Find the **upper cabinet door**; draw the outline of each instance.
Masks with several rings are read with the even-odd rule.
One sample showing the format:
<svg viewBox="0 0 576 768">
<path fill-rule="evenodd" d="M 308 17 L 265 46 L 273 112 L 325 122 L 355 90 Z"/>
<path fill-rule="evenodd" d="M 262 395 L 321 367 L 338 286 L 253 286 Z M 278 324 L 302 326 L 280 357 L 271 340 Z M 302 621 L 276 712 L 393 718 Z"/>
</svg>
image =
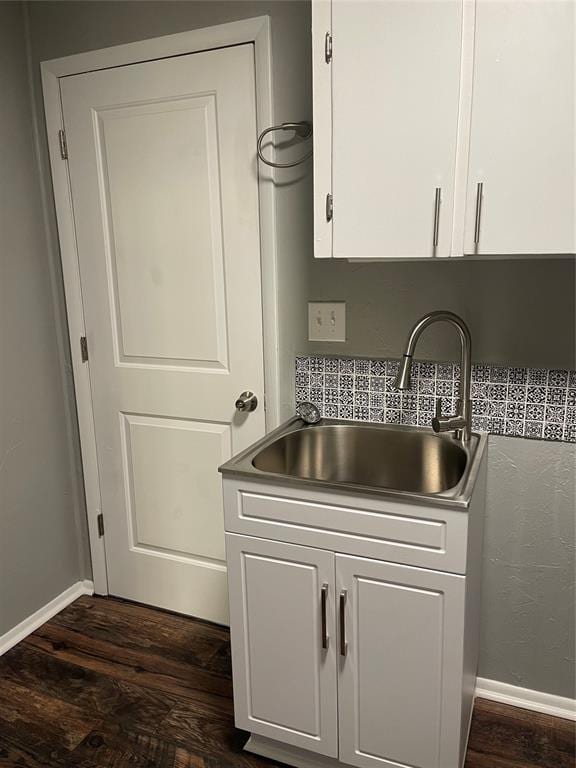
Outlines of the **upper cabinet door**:
<svg viewBox="0 0 576 768">
<path fill-rule="evenodd" d="M 325 2 L 314 4 L 316 176 L 316 255 L 340 258 L 420 258 L 451 255 L 456 147 L 458 129 L 463 0 L 332 0 L 331 15 Z M 330 163 L 322 162 L 331 141 L 325 127 L 326 89 L 330 82 L 322 67 L 331 67 L 332 107 L 332 180 L 329 176 Z M 322 228 L 327 228 L 324 192 L 333 194 L 332 248 Z M 332 57 L 325 55 L 325 33 L 332 32 Z"/>
<path fill-rule="evenodd" d="M 476 0 L 474 75 L 464 250 L 469 254 L 563 254 L 576 252 L 576 223 L 574 130 L 575 100 L 574 48 L 575 4 L 570 0 Z"/>
<path fill-rule="evenodd" d="M 326 756 L 337 757 L 337 699 L 334 597 L 334 555 L 326 551 L 259 539 L 226 534 L 230 601 L 235 721 L 239 728 Z"/>
</svg>

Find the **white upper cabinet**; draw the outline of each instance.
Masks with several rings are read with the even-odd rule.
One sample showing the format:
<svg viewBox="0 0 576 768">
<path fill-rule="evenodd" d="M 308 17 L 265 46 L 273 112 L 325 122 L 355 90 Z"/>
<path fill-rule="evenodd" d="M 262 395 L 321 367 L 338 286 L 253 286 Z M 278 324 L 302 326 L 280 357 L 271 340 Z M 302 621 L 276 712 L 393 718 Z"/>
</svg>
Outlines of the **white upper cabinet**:
<svg viewBox="0 0 576 768">
<path fill-rule="evenodd" d="M 575 51 L 574 47 L 575 3 L 571 0 L 476 0 L 474 71 L 468 183 L 466 201 L 465 252 L 483 255 L 504 254 L 567 254 L 576 252 L 575 150 Z M 480 215 L 476 226 L 477 192 L 479 183 L 483 185 Z"/>
<path fill-rule="evenodd" d="M 325 249 L 315 255 L 342 258 L 406 258 L 450 255 L 459 97 L 462 20 L 462 0 L 409 1 L 387 0 L 333 0 L 331 7 L 331 25 L 314 37 L 323 54 L 325 33 L 331 28 L 333 40 L 332 83 L 332 184 L 326 176 L 322 192 L 332 193 L 334 207 L 332 253 Z M 327 226 L 324 207 L 320 199 L 320 231 Z M 316 153 L 323 151 L 318 145 L 328 140 L 317 132 Z"/>
<path fill-rule="evenodd" d="M 574 0 L 313 0 L 315 233 L 316 258 L 376 259 L 555 254 L 575 253 L 574 60 Z"/>
</svg>

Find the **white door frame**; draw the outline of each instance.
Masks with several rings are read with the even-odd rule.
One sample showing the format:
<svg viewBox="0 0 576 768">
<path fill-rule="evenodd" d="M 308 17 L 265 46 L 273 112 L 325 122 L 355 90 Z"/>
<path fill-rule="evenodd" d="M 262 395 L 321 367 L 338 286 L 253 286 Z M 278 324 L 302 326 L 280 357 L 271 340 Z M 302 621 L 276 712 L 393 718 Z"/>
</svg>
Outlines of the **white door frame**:
<svg viewBox="0 0 576 768">
<path fill-rule="evenodd" d="M 59 139 L 63 123 L 59 78 L 82 73 L 253 42 L 255 53 L 257 132 L 273 124 L 271 35 L 269 16 L 253 18 L 78 54 L 43 62 L 41 68 L 48 142 L 62 265 L 81 446 L 90 547 L 95 592 L 108 595 L 105 543 L 98 533 L 98 516 L 101 510 L 101 503 L 89 364 L 82 362 L 79 341 L 86 333 L 68 164 L 62 160 Z M 279 423 L 278 384 L 279 380 L 276 248 L 275 233 L 275 190 L 273 169 L 259 167 L 259 200 L 265 383 L 266 429 L 271 429 Z"/>
</svg>

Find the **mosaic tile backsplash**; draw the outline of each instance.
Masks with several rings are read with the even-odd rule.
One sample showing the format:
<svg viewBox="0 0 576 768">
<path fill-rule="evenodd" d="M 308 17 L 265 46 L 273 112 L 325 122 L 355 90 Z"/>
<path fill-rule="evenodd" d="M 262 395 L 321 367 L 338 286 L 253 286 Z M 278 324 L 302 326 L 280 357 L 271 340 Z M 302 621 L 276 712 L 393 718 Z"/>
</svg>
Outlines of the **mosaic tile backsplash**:
<svg viewBox="0 0 576 768">
<path fill-rule="evenodd" d="M 458 396 L 460 369 L 458 364 L 447 363 L 415 362 L 412 367 L 412 389 L 401 393 L 393 385 L 398 365 L 394 360 L 342 358 L 316 356 L 296 357 L 296 403 L 307 401 L 314 403 L 325 417 L 424 426 L 430 426 L 434 413 L 436 397 L 441 397 L 443 414 L 454 413 Z M 475 365 L 472 369 L 471 397 L 472 401 L 473 429 L 502 435 L 570 442 L 576 442 L 576 371 Z"/>
</svg>

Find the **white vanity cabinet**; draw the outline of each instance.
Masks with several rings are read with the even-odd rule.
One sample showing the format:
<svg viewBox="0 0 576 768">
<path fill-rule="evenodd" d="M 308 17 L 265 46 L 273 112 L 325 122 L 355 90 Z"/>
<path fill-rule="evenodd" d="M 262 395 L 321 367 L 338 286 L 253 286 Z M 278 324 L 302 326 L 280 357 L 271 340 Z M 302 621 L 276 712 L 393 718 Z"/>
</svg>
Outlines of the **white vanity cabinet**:
<svg viewBox="0 0 576 768">
<path fill-rule="evenodd" d="M 313 0 L 315 252 L 316 258 L 387 259 L 572 254 L 576 252 L 575 72 L 575 3 L 571 0 L 401 0 Z"/>
<path fill-rule="evenodd" d="M 338 753 L 337 705 L 337 681 L 335 672 L 334 573 L 334 555 L 326 551 L 230 534 L 226 538 L 231 620 L 235 715 L 236 725 L 242 729 L 320 754 L 336 757 Z M 322 643 L 323 635 L 329 641 Z"/>
<path fill-rule="evenodd" d="M 485 486 L 485 457 L 468 509 L 417 504 L 318 489 L 256 481 L 241 476 L 224 476 L 224 496 L 230 605 L 235 717 L 237 726 L 252 733 L 246 749 L 301 768 L 387 766 L 391 768 L 459 768 L 463 764 L 474 693 L 478 647 L 480 568 Z"/>
<path fill-rule="evenodd" d="M 336 555 L 336 587 L 342 624 L 338 640 L 339 725 L 340 761 L 347 764 L 367 768 L 378 765 L 394 766 L 401 765 L 441 768 L 458 765 L 460 744 L 458 740 L 464 627 L 465 580 L 463 576 L 433 572 L 391 563 Z"/>
</svg>

